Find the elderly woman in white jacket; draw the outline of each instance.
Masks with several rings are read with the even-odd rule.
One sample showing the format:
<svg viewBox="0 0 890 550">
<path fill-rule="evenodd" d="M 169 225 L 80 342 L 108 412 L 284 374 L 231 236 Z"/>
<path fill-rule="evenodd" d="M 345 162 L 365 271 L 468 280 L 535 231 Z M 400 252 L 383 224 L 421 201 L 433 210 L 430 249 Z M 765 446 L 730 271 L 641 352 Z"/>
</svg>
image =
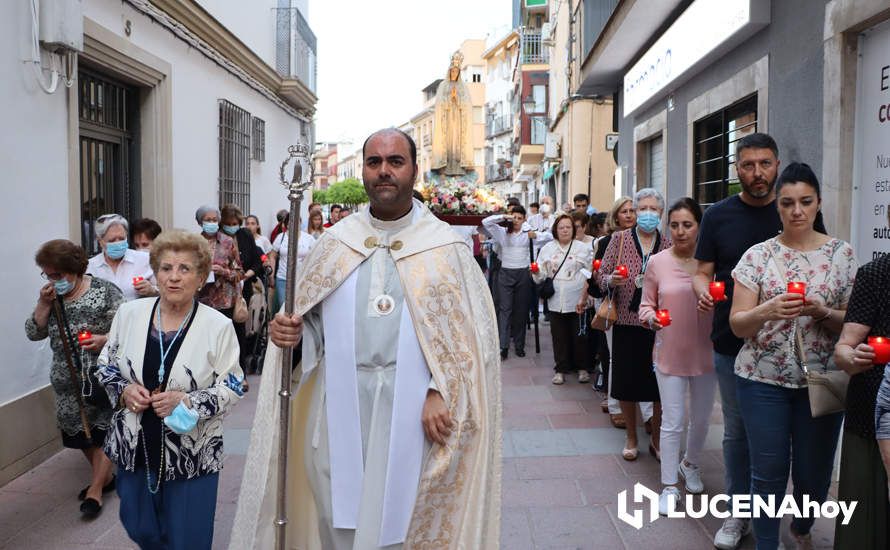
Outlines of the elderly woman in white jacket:
<svg viewBox="0 0 890 550">
<path fill-rule="evenodd" d="M 241 398 L 243 375 L 238 363 L 239 351 L 236 335 L 229 319 L 215 309 L 196 302 L 196 294 L 207 278 L 211 262 L 210 248 L 203 237 L 179 231 L 165 231 L 153 242 L 150 261 L 159 285 L 159 298 L 145 298 L 124 304 L 117 312 L 100 359 L 99 377 L 116 408 L 105 443 L 105 452 L 118 466 L 117 489 L 121 499 L 120 518 L 129 536 L 142 548 L 211 548 L 219 472 L 223 458 L 223 415 Z"/>
<path fill-rule="evenodd" d="M 586 366 L 590 361 L 586 335 L 581 335 L 581 316 L 587 305 L 586 281 L 590 274 L 592 259 L 592 247 L 574 238 L 575 229 L 572 217 L 563 213 L 555 221 L 552 227 L 552 233 L 555 239 L 542 247 L 535 263 L 531 269 L 534 282 L 540 284 L 548 277 L 552 279 L 555 292 L 547 303 L 550 314 L 550 323 L 555 363 L 555 373 L 552 380 L 553 384 L 564 384 L 566 374 L 578 372 L 579 382 L 588 382 L 590 378 Z"/>
</svg>

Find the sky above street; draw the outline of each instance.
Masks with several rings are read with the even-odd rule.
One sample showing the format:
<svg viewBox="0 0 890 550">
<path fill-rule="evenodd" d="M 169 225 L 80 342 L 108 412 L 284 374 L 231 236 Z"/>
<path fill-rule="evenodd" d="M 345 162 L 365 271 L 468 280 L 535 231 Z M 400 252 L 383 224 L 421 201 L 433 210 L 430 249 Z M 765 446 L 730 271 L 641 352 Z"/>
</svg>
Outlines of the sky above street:
<svg viewBox="0 0 890 550">
<path fill-rule="evenodd" d="M 467 37 L 483 39 L 490 33 L 505 34 L 511 23 L 511 0 L 451 0 L 447 2 L 431 2 L 423 0 L 385 0 L 374 2 L 363 0 L 309 0 L 309 23 L 318 40 L 318 73 L 316 127 L 316 142 L 352 140 L 357 149 L 370 131 L 404 123 L 421 110 L 421 90 L 434 80 L 445 76 L 451 55 Z"/>
</svg>

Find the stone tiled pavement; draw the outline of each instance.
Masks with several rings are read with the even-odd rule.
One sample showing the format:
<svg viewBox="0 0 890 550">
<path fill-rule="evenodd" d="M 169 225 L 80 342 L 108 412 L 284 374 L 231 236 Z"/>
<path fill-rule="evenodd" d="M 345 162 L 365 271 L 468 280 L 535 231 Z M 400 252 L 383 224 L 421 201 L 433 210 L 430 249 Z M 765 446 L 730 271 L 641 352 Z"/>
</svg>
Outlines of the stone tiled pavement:
<svg viewBox="0 0 890 550">
<path fill-rule="evenodd" d="M 659 464 L 644 452 L 636 462 L 624 462 L 618 454 L 623 446 L 623 432 L 610 426 L 609 417 L 600 411 L 600 396 L 571 376 L 563 386 L 551 386 L 552 353 L 546 324 L 541 328 L 542 354 L 535 355 L 530 331 L 526 358 L 509 357 L 503 367 L 504 436 L 502 548 L 510 550 L 535 549 L 712 549 L 712 535 L 721 523 L 716 519 L 670 519 L 662 518 L 637 530 L 617 519 L 617 494 L 639 481 L 654 489 L 660 488 Z M 108 496 L 102 516 L 92 522 L 81 521 L 75 496 L 89 475 L 86 462 L 78 452 L 66 450 L 0 489 L 0 549 L 71 549 L 114 550 L 135 548 L 119 524 L 117 496 Z M 259 380 L 251 376 L 254 388 L 226 420 L 226 458 L 218 493 L 214 548 L 227 548 L 243 468 Z M 707 492 L 722 492 L 723 467 L 720 446 L 722 431 L 719 402 L 715 406 L 702 466 Z M 833 535 L 833 521 L 818 519 L 813 532 L 817 548 L 830 548 Z M 648 438 L 640 428 L 640 445 L 647 445 Z M 749 536 L 742 548 L 755 547 Z"/>
</svg>

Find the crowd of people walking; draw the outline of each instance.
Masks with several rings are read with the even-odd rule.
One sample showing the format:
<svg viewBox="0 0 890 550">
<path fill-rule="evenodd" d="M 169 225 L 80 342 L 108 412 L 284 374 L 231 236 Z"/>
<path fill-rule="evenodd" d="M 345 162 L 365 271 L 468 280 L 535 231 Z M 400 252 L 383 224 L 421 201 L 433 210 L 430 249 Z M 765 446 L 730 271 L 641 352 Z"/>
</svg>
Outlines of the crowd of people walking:
<svg viewBox="0 0 890 550">
<path fill-rule="evenodd" d="M 885 373 L 888 351 L 872 339 L 890 336 L 890 255 L 859 266 L 851 245 L 830 235 L 821 218 L 822 187 L 809 165 L 793 161 L 782 169 L 775 140 L 757 132 L 736 142 L 736 166 L 741 192 L 705 208 L 687 196 L 668 203 L 656 189 L 645 188 L 615 201 L 608 213 L 596 213 L 585 194 L 558 210 L 548 196 L 526 209 L 513 199 L 505 212 L 484 218 L 479 229 L 491 254 L 479 265 L 486 270 L 496 310 L 500 358 L 524 357 L 527 325 L 542 313 L 551 328 L 554 384 L 587 383 L 605 394 L 601 409 L 626 436 L 619 457 L 630 462 L 640 457 L 639 425 L 649 434 L 642 444 L 661 465 L 661 514 L 682 505 L 682 491 L 783 498 L 790 477 L 794 499 L 826 500 L 843 425 L 838 499 L 858 502 L 858 512 L 847 525 L 837 524 L 835 548 L 884 548 L 890 546 L 890 369 Z M 246 216 L 234 205 L 198 207 L 193 232 L 162 228 L 152 220 L 129 221 L 116 214 L 101 215 L 94 224 L 98 253 L 90 259 L 83 247 L 66 240 L 50 240 L 38 248 L 34 259 L 46 282 L 25 328 L 29 340 L 49 339 L 53 355 L 50 373 L 63 445 L 82 451 L 91 468 L 89 483 L 78 496 L 84 518 L 101 514 L 103 494 L 116 488 L 121 498 L 120 516 L 129 536 L 143 548 L 207 546 L 212 538 L 216 494 L 223 449 L 222 417 L 247 390 L 248 305 L 271 294 L 270 307 L 277 312 L 285 296 L 289 213 L 281 210 L 267 239 L 255 214 Z M 714 535 L 715 547 L 734 550 L 752 530 L 759 550 L 780 548 L 780 519 L 762 517 L 751 520 L 729 517 Z M 703 449 L 717 394 L 723 417 L 724 487 L 707 487 L 703 481 Z M 334 205 L 325 224 L 320 205 L 312 204 L 299 236 L 298 258 L 306 258 L 318 240 L 351 210 Z M 794 518 L 789 533 L 798 548 L 812 548 L 812 518 Z M 481 261 L 480 236 L 473 233 L 466 239 Z"/>
</svg>

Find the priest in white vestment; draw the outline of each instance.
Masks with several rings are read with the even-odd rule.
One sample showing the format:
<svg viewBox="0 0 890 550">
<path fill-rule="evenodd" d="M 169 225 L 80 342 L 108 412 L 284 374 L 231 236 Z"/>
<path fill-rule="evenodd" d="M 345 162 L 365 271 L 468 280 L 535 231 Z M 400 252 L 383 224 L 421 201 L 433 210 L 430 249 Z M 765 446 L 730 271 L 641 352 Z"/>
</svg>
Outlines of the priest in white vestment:
<svg viewBox="0 0 890 550">
<path fill-rule="evenodd" d="M 373 134 L 364 145 L 363 179 L 371 205 L 325 232 L 298 271 L 294 317 L 278 314 L 270 327 L 272 343 L 266 361 L 230 548 L 272 548 L 274 536 L 279 377 L 282 347 L 302 341 L 303 354 L 291 410 L 291 431 L 288 446 L 288 548 L 350 550 L 381 548 L 493 548 L 499 547 L 501 439 L 500 369 L 495 315 L 487 285 L 465 241 L 411 196 L 416 174 L 416 150 L 410 136 L 391 128 Z"/>
</svg>

